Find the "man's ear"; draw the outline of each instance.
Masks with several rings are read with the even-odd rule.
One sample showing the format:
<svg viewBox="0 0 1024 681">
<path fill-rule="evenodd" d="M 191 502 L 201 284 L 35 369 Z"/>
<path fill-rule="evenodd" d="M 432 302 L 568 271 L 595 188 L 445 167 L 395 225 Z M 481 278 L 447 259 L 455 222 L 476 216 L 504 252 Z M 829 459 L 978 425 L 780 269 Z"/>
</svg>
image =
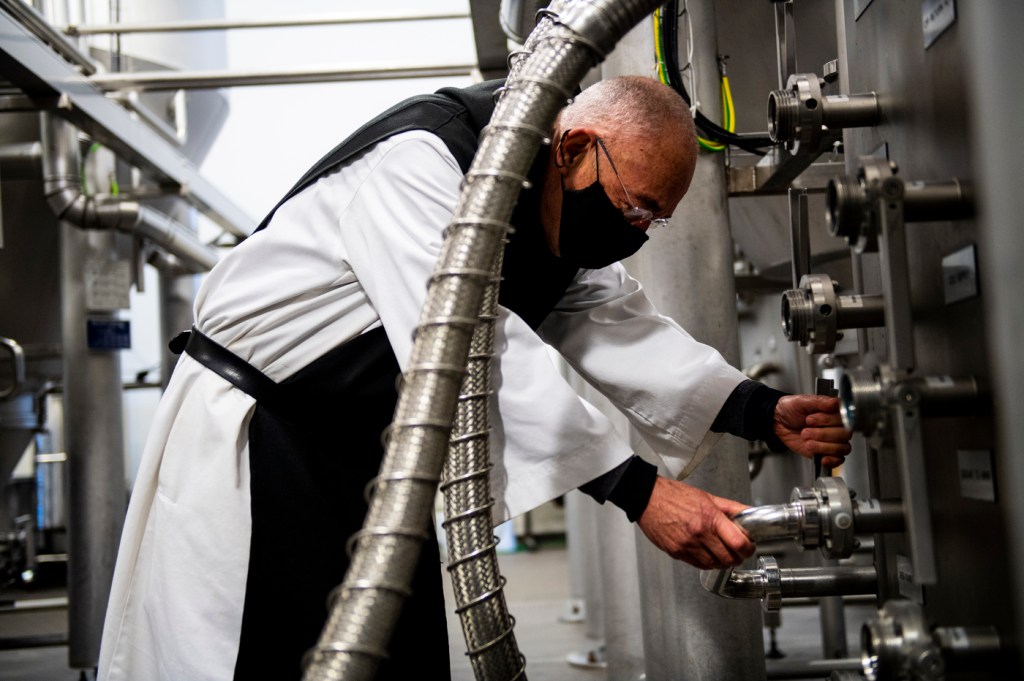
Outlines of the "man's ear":
<svg viewBox="0 0 1024 681">
<path fill-rule="evenodd" d="M 562 133 L 556 153 L 556 164 L 563 168 L 571 168 L 580 161 L 596 142 L 596 132 L 588 128 L 569 128 Z"/>
</svg>

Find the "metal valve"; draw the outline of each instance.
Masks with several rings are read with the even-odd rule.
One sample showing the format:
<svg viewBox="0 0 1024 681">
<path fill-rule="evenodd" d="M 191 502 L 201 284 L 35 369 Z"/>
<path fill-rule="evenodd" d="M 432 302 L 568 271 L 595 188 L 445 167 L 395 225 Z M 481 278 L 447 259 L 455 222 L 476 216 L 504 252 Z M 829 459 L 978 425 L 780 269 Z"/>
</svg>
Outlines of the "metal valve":
<svg viewBox="0 0 1024 681">
<path fill-rule="evenodd" d="M 861 633 L 863 675 L 870 681 L 940 681 L 945 678 L 947 667 L 959 666 L 966 668 L 977 658 L 991 657 L 1000 651 L 1000 642 L 998 634 L 993 627 L 930 627 L 920 605 L 909 600 L 894 600 L 886 603 L 879 611 L 877 619 L 864 623 Z"/>
<path fill-rule="evenodd" d="M 842 337 L 841 329 L 876 327 L 884 325 L 884 301 L 881 295 L 838 295 L 836 289 L 838 284 L 825 274 L 809 274 L 802 277 L 799 288 L 784 292 L 782 298 L 782 323 L 786 338 L 805 347 L 810 355 L 831 352 Z"/>
<path fill-rule="evenodd" d="M 850 246 L 861 252 L 877 250 L 878 220 L 875 204 L 879 198 L 895 199 L 902 203 L 902 217 L 905 222 L 921 222 L 964 219 L 973 216 L 973 195 L 969 184 L 957 179 L 941 182 L 903 182 L 896 178 L 897 167 L 894 163 L 873 159 L 866 159 L 856 177 L 840 177 L 829 181 L 826 194 L 827 223 L 833 236 L 845 238 Z"/>
<path fill-rule="evenodd" d="M 789 150 L 796 154 L 801 146 L 811 149 L 817 148 L 822 140 L 825 128 L 836 130 L 849 127 L 863 127 L 875 125 L 879 122 L 880 114 L 877 97 L 874 93 L 851 95 L 822 96 L 822 81 L 814 74 L 793 74 L 788 78 L 785 89 L 772 91 L 769 96 L 768 109 L 768 126 L 770 138 L 776 143 L 785 142 Z"/>
<path fill-rule="evenodd" d="M 889 434 L 890 410 L 895 407 L 919 407 L 923 416 L 941 416 L 983 413 L 987 407 L 987 390 L 973 377 L 956 378 L 947 376 L 915 377 L 899 376 L 886 365 L 877 365 L 869 355 L 862 368 L 839 371 L 839 389 L 840 411 L 846 429 L 859 432 L 873 439 L 876 446 L 882 443 Z"/>
</svg>

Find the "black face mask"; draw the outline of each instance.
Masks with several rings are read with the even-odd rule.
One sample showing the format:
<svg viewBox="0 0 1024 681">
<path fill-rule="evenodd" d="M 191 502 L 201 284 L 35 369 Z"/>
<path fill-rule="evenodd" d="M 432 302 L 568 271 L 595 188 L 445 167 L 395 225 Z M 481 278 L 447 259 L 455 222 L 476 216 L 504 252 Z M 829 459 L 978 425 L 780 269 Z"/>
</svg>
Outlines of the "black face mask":
<svg viewBox="0 0 1024 681">
<path fill-rule="evenodd" d="M 561 216 L 559 230 L 559 256 L 582 268 L 599 269 L 633 255 L 649 238 L 645 231 L 627 221 L 620 210 L 609 199 L 599 180 L 582 190 L 566 190 L 563 178 Z"/>
</svg>

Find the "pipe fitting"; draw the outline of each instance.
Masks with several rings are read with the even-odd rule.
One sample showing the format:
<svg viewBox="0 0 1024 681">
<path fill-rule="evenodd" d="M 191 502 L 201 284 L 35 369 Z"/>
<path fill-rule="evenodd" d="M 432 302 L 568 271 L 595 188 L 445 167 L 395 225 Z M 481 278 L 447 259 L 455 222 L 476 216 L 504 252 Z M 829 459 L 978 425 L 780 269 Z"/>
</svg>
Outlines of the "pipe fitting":
<svg viewBox="0 0 1024 681">
<path fill-rule="evenodd" d="M 805 347 L 810 355 L 831 352 L 842 337 L 841 329 L 876 327 L 884 325 L 884 301 L 881 295 L 851 295 L 841 296 L 837 294 L 838 284 L 825 274 L 808 274 L 801 279 L 799 288 L 786 291 L 782 297 L 782 326 L 787 339 Z"/>
<path fill-rule="evenodd" d="M 975 377 L 958 377 L 942 376 L 914 377 L 898 376 L 888 365 L 878 365 L 869 357 L 863 367 L 838 371 L 840 410 L 844 425 L 849 430 L 859 432 L 879 443 L 884 442 L 890 432 L 890 410 L 897 407 L 920 407 L 922 416 L 945 416 L 985 413 L 990 405 L 988 388 Z"/>
<path fill-rule="evenodd" d="M 758 559 L 758 568 L 750 570 L 734 570 L 724 588 L 714 592 L 720 596 L 732 599 L 759 599 L 765 613 L 776 613 L 781 609 L 783 598 L 812 598 L 825 596 L 870 595 L 877 593 L 877 572 L 874 566 L 853 566 L 798 568 L 780 568 L 775 557 L 763 556 Z M 702 577 L 702 584 L 708 589 L 708 584 L 704 582 Z"/>
<path fill-rule="evenodd" d="M 901 531 L 905 525 L 902 506 L 899 502 L 876 500 L 854 501 L 855 495 L 840 477 L 826 477 L 817 479 L 813 486 L 794 487 L 790 503 L 748 508 L 732 518 L 755 543 L 777 539 L 792 539 L 804 549 L 818 547 L 827 558 L 845 558 L 851 556 L 857 547 L 856 534 Z M 779 570 L 771 557 L 761 557 L 757 570 L 737 570 L 733 568 L 702 571 L 701 582 L 705 589 L 725 598 L 754 598 L 767 599 L 766 609 L 782 597 L 842 595 L 857 593 L 874 593 L 874 567 L 871 573 L 872 586 L 869 590 L 861 580 L 866 573 L 848 573 L 836 568 L 827 568 L 820 572 L 804 572 L 799 569 Z M 780 579 L 782 586 L 776 590 Z"/>
<path fill-rule="evenodd" d="M 880 119 L 880 111 L 875 93 L 825 96 L 821 92 L 822 82 L 815 74 L 793 74 L 788 79 L 785 89 L 772 91 L 769 95 L 768 108 L 768 133 L 773 142 L 784 143 L 791 152 L 797 153 L 801 146 L 812 149 L 820 145 L 825 129 L 840 129 L 850 127 L 864 127 L 876 125 Z"/>
<path fill-rule="evenodd" d="M 861 657 L 864 676 L 870 681 L 940 681 L 945 678 L 947 667 L 968 665 L 979 658 L 989 658 L 999 653 L 1001 645 L 998 634 L 993 627 L 953 627 L 931 628 L 920 605 L 908 600 L 894 600 L 886 603 L 879 611 L 877 619 L 866 622 L 861 629 Z"/>
<path fill-rule="evenodd" d="M 974 215 L 974 199 L 971 184 L 963 180 L 902 182 L 895 176 L 899 169 L 894 163 L 875 159 L 865 159 L 856 177 L 841 177 L 830 180 L 826 192 L 826 219 L 831 235 L 845 239 L 858 253 L 877 250 L 877 237 L 880 230 L 875 205 L 881 198 L 887 201 L 902 201 L 904 222 L 923 222 L 966 219 Z"/>
<path fill-rule="evenodd" d="M 200 241 L 194 232 L 161 212 L 134 202 L 126 201 L 101 202 L 84 194 L 78 169 L 80 163 L 76 130 L 73 126 L 53 116 L 44 114 L 41 127 L 43 152 L 42 161 L 45 198 L 57 218 L 84 229 L 114 229 L 146 239 L 179 259 L 193 272 L 209 271 L 220 259 L 217 250 Z"/>
</svg>

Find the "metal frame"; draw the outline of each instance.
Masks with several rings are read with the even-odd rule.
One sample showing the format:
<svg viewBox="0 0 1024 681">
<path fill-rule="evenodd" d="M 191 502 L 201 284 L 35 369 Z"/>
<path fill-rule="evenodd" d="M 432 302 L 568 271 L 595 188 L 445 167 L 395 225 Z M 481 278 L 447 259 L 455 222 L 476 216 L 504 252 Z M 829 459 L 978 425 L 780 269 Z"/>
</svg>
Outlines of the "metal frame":
<svg viewBox="0 0 1024 681">
<path fill-rule="evenodd" d="M 155 177 L 158 183 L 172 186 L 175 191 L 228 232 L 239 237 L 247 236 L 256 222 L 204 178 L 185 156 L 162 136 L 135 118 L 120 105 L 110 99 L 71 64 L 63 59 L 9 14 L 0 12 L 0 69 L 9 80 L 34 100 L 59 98 L 56 113 L 87 132 L 127 161 Z"/>
</svg>

